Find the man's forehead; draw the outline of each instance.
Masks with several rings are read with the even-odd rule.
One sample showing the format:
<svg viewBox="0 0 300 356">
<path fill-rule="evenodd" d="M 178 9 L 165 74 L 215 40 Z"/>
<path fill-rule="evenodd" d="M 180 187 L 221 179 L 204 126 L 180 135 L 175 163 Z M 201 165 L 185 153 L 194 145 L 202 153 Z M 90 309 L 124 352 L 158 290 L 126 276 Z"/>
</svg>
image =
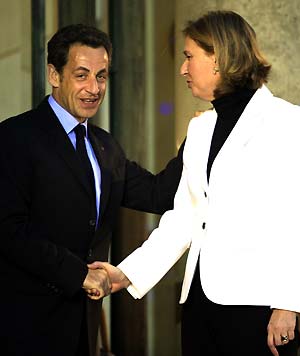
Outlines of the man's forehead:
<svg viewBox="0 0 300 356">
<path fill-rule="evenodd" d="M 101 53 L 106 56 L 107 56 L 108 59 L 108 54 L 104 46 L 96 47 L 94 47 L 77 43 L 70 46 L 69 51 L 69 55 L 78 53 L 95 52 L 95 53 L 97 52 Z"/>
<path fill-rule="evenodd" d="M 92 47 L 80 45 L 75 45 L 70 48 L 68 59 L 68 63 L 77 67 L 82 67 L 89 68 L 90 66 L 97 67 L 99 71 L 103 68 L 107 68 L 109 63 L 109 59 L 108 54 L 105 48 L 103 47 L 94 48 Z"/>
</svg>

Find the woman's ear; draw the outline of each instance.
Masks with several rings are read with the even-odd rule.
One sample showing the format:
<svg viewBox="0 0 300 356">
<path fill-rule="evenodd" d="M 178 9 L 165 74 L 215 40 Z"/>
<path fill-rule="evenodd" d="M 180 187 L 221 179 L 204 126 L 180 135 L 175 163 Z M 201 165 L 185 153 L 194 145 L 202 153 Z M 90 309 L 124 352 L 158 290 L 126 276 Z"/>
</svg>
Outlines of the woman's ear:
<svg viewBox="0 0 300 356">
<path fill-rule="evenodd" d="M 47 66 L 47 70 L 48 80 L 49 84 L 54 88 L 58 88 L 59 87 L 60 79 L 60 75 L 57 71 L 55 67 L 51 64 L 48 64 Z"/>
<path fill-rule="evenodd" d="M 219 71 L 219 69 L 216 58 L 213 54 L 212 58 L 214 62 L 213 74 L 216 75 Z"/>
</svg>

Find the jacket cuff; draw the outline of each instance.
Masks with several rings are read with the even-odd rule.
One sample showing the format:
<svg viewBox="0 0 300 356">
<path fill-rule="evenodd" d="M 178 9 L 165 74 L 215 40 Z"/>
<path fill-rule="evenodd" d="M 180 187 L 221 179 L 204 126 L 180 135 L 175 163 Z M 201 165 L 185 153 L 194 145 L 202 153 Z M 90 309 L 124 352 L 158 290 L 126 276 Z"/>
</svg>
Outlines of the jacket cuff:
<svg viewBox="0 0 300 356">
<path fill-rule="evenodd" d="M 71 297 L 82 288 L 83 283 L 86 277 L 88 272 L 88 268 L 86 264 L 78 257 L 71 253 L 68 253 L 65 257 L 58 270 L 56 282 L 58 286 L 66 296 Z"/>
</svg>

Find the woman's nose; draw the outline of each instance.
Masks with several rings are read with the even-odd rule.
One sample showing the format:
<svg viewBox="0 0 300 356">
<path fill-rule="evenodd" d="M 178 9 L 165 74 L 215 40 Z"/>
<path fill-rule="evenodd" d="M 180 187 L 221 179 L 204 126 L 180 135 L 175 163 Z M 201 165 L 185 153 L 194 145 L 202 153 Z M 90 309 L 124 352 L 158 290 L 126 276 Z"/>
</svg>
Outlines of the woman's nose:
<svg viewBox="0 0 300 356">
<path fill-rule="evenodd" d="M 187 61 L 185 60 L 181 66 L 180 71 L 180 75 L 184 76 L 187 75 L 188 71 Z"/>
</svg>

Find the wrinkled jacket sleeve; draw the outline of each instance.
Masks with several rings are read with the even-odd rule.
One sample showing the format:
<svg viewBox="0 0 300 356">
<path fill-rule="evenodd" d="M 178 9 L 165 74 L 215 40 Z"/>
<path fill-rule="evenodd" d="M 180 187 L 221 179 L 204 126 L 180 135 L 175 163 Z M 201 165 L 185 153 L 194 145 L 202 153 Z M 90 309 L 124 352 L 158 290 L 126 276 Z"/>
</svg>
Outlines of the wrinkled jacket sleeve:
<svg viewBox="0 0 300 356">
<path fill-rule="evenodd" d="M 185 141 L 184 141 L 181 146 L 176 157 L 170 160 L 164 169 L 155 176 L 134 162 L 127 161 L 126 168 L 125 186 L 122 204 L 124 207 L 151 213 L 162 214 L 166 211 L 172 209 L 174 205 L 174 198 L 181 177 L 183 161 L 182 157 Z"/>
<path fill-rule="evenodd" d="M 128 290 L 134 298 L 142 298 L 169 270 L 173 266 L 189 247 L 192 239 L 193 213 L 194 214 L 187 183 L 185 168 L 183 168 L 183 172 L 174 202 L 174 209 L 166 212 L 161 218 L 158 228 L 155 229 L 141 247 L 137 249 L 121 262 L 118 266 L 129 279 L 132 283 Z"/>
</svg>

